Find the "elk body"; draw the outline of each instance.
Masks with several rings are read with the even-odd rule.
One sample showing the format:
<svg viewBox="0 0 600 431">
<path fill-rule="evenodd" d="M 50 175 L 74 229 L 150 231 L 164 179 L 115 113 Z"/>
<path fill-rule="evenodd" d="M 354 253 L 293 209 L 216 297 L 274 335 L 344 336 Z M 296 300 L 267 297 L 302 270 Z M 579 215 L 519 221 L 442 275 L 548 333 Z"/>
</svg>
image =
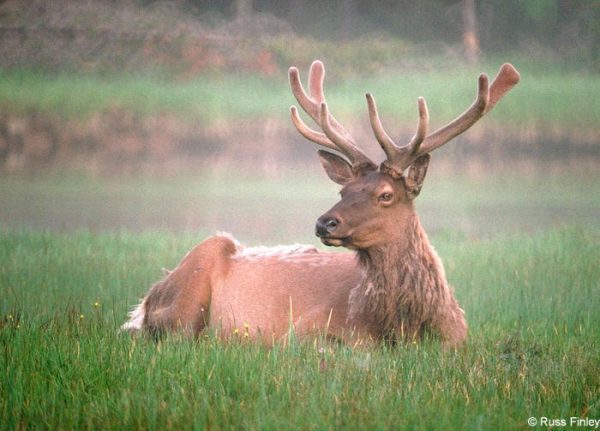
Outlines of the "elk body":
<svg viewBox="0 0 600 431">
<path fill-rule="evenodd" d="M 519 80 L 519 73 L 509 64 L 504 64 L 490 86 L 486 75 L 479 76 L 477 99 L 467 110 L 447 125 L 428 135 L 428 111 L 423 97 L 418 100 L 419 121 L 415 135 L 407 145 L 398 147 L 382 127 L 373 96 L 367 94 L 369 117 L 376 138 L 387 157 L 379 167 L 361 151 L 349 133 L 330 114 L 323 93 L 324 66 L 316 60 L 309 70 L 309 93 L 303 89 L 297 69 L 290 68 L 290 85 L 298 103 L 323 131 L 312 130 L 301 119 L 295 106 L 291 108 L 292 122 L 304 137 L 335 152 L 319 150 L 320 160 L 329 178 L 342 186 L 340 201 L 316 221 L 316 234 L 325 245 L 350 248 L 352 253 L 329 253 L 307 246 L 244 248 L 228 235 L 218 235 L 204 241 L 190 252 L 175 269 L 154 285 L 122 329 L 147 331 L 180 330 L 195 336 L 208 326 L 216 329 L 226 339 L 236 332 L 269 343 L 286 336 L 291 326 L 299 337 L 318 332 L 354 344 L 385 340 L 393 341 L 414 340 L 430 335 L 440 339 L 446 346 L 458 346 L 468 335 L 465 318 L 446 279 L 441 261 L 430 244 L 414 208 L 414 201 L 421 189 L 432 152 L 468 129 L 492 108 Z"/>
</svg>

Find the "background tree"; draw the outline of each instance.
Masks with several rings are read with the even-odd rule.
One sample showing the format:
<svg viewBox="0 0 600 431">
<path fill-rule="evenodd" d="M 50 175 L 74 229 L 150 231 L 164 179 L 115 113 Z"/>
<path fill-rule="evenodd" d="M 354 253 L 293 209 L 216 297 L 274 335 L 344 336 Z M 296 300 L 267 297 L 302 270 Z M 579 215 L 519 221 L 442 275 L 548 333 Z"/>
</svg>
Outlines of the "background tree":
<svg viewBox="0 0 600 431">
<path fill-rule="evenodd" d="M 477 17 L 475 5 L 475 0 L 462 0 L 462 12 L 464 25 L 463 32 L 463 44 L 465 48 L 466 57 L 470 64 L 474 64 L 477 63 L 479 52 L 479 40 L 477 32 Z"/>
</svg>

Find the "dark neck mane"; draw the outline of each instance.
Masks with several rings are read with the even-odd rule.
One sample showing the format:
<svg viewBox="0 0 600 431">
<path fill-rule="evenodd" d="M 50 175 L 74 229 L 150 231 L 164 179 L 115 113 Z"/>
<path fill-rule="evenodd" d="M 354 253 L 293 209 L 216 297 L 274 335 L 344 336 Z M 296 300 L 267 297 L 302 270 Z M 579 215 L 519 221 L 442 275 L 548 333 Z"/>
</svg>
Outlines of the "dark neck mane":
<svg viewBox="0 0 600 431">
<path fill-rule="evenodd" d="M 397 238 L 384 245 L 357 251 L 358 263 L 364 274 L 361 284 L 352 292 L 350 302 L 350 319 L 358 319 L 365 324 L 372 336 L 376 338 L 396 338 L 400 337 L 408 339 L 421 336 L 424 328 L 429 324 L 436 310 L 436 306 L 448 290 L 443 267 L 439 258 L 431 246 L 416 214 L 403 232 L 398 232 Z"/>
</svg>

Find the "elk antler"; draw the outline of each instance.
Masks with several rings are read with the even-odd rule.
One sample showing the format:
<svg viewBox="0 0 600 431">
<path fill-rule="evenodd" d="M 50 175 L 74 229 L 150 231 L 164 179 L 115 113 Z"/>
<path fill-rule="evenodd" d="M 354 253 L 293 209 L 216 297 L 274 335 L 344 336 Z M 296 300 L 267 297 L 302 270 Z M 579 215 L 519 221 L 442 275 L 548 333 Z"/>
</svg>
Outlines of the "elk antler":
<svg viewBox="0 0 600 431">
<path fill-rule="evenodd" d="M 318 144 L 340 152 L 347 157 L 355 170 L 365 170 L 376 169 L 376 165 L 358 148 L 355 141 L 347 130 L 343 128 L 329 112 L 323 89 L 323 85 L 325 72 L 323 63 L 317 60 L 312 63 L 309 71 L 308 80 L 310 97 L 305 91 L 300 80 L 298 69 L 292 66 L 289 70 L 289 78 L 292 91 L 296 99 L 305 112 L 311 117 L 324 133 L 311 129 L 301 119 L 295 106 L 290 107 L 292 121 L 299 132 L 306 138 Z"/>
<path fill-rule="evenodd" d="M 513 87 L 519 82 L 520 76 L 517 70 L 510 64 L 506 62 L 501 68 L 488 88 L 488 76 L 484 74 L 479 75 L 477 97 L 473 104 L 462 114 L 454 120 L 429 135 L 426 135 L 429 116 L 425 102 L 421 96 L 418 100 L 419 120 L 416 134 L 408 144 L 402 147 L 397 146 L 384 130 L 378 115 L 377 109 L 373 95 L 366 94 L 371 125 L 376 138 L 387 156 L 387 160 L 383 163 L 382 167 L 398 176 L 419 157 L 429 153 L 445 144 L 468 129 L 495 106 L 498 101 Z"/>
</svg>

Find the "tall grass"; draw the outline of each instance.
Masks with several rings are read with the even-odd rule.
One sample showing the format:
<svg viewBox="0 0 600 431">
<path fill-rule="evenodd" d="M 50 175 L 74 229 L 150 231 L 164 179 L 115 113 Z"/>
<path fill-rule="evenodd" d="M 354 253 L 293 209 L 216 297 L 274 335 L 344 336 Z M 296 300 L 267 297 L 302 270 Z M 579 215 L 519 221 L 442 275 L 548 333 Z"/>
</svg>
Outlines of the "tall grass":
<svg viewBox="0 0 600 431">
<path fill-rule="evenodd" d="M 34 110 L 70 117 L 88 116 L 113 107 L 118 107 L 142 114 L 172 113 L 198 121 L 208 121 L 271 116 L 287 117 L 287 108 L 293 101 L 283 72 L 273 79 L 232 74 L 203 76 L 190 81 L 175 81 L 142 76 L 120 75 L 104 77 L 89 75 L 46 75 L 28 72 L 1 72 L 0 77 L 0 104 L 18 112 Z M 473 100 L 476 90 L 476 75 L 482 71 L 494 76 L 503 59 L 476 68 L 454 67 L 448 69 L 441 65 L 430 70 L 405 70 L 392 73 L 386 72 L 366 77 L 345 76 L 343 70 L 329 70 L 327 81 L 327 93 L 333 110 L 342 117 L 361 118 L 365 116 L 364 92 L 371 91 L 377 98 L 382 113 L 393 124 L 401 121 L 413 123 L 416 115 L 416 97 L 425 96 L 429 103 L 433 121 L 442 123 L 453 118 Z M 595 127 L 600 111 L 596 101 L 600 96 L 600 80 L 599 75 L 557 70 L 551 65 L 543 69 L 523 61 L 523 66 L 516 62 L 522 73 L 522 82 L 496 110 L 494 120 L 506 126 L 540 124 L 553 124 L 559 127 Z"/>
<path fill-rule="evenodd" d="M 172 267 L 196 239 L 176 234 L 79 233 L 61 234 L 26 232 L 5 232 L 0 235 L 0 421 L 3 429 L 47 428 L 58 429 L 347 429 L 527 429 L 527 417 L 600 417 L 600 348 L 599 241 L 594 231 L 578 228 L 550 230 L 532 236 L 500 235 L 488 240 L 469 240 L 454 231 L 432 238 L 446 265 L 447 273 L 470 322 L 470 340 L 465 350 L 444 353 L 435 343 L 393 347 L 383 346 L 366 352 L 323 343 L 319 340 L 293 341 L 270 350 L 240 340 L 225 345 L 208 334 L 196 342 L 170 337 L 159 343 L 117 335 L 117 329 L 129 308 L 160 274 L 160 266 Z"/>
</svg>

